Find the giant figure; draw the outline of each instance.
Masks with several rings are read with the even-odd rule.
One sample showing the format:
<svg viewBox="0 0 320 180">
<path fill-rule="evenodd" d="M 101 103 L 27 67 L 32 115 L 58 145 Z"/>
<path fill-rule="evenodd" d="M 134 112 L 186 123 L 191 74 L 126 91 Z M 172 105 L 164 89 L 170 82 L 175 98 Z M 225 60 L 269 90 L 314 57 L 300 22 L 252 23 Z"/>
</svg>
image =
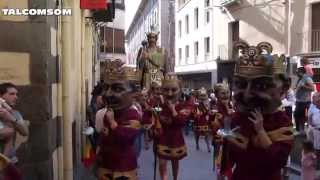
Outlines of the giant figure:
<svg viewBox="0 0 320 180">
<path fill-rule="evenodd" d="M 230 147 L 228 151 L 229 158 L 235 168 L 232 176 L 232 180 L 281 180 L 281 170 L 286 164 L 293 142 L 293 132 L 292 123 L 289 118 L 281 107 L 281 99 L 289 88 L 288 79 L 285 75 L 285 65 L 284 56 L 271 55 L 273 49 L 270 43 L 262 42 L 255 46 L 250 46 L 244 42 L 238 42 L 235 47 L 240 50 L 241 54 L 236 65 L 234 75 L 234 88 L 235 112 L 232 117 L 231 129 L 236 129 L 231 135 L 225 136 L 228 142 Z"/>
<path fill-rule="evenodd" d="M 135 153 L 134 144 L 135 140 L 141 129 L 141 116 L 133 105 L 133 101 L 139 91 L 139 73 L 129 68 L 123 67 L 123 63 L 121 60 L 107 61 L 107 69 L 105 79 L 106 84 L 103 96 L 107 103 L 107 110 L 104 117 L 104 127 L 100 135 L 99 150 L 98 155 L 99 159 L 98 166 L 98 180 L 119 180 L 123 179 L 130 180 L 137 180 L 137 154 Z"/>
<path fill-rule="evenodd" d="M 154 31 L 153 27 L 151 32 L 147 33 L 147 42 L 143 41 L 142 43 L 142 47 L 139 51 L 137 59 L 137 70 L 138 68 L 141 72 L 142 70 L 141 84 L 143 88 L 151 89 L 150 88 L 152 83 L 156 83 L 161 84 L 165 74 L 170 71 L 169 68 L 169 64 L 166 49 L 158 46 L 157 47 L 157 42 L 159 33 Z"/>
</svg>

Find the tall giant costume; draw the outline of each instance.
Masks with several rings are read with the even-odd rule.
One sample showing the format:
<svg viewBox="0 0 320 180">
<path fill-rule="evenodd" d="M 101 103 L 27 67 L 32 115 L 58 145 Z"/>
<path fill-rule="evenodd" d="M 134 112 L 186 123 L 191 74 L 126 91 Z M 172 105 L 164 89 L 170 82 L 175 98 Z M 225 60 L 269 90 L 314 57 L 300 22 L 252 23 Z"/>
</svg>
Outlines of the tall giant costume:
<svg viewBox="0 0 320 180">
<path fill-rule="evenodd" d="M 132 105 L 135 94 L 139 89 L 138 83 L 139 79 L 139 73 L 130 68 L 122 67 L 123 63 L 119 60 L 107 62 L 107 69 L 105 78 L 106 84 L 106 88 L 104 93 L 104 97 L 108 104 L 107 111 L 104 117 L 104 128 L 101 136 L 99 145 L 100 149 L 98 156 L 100 160 L 99 163 L 98 176 L 99 180 L 120 180 L 124 179 L 129 180 L 137 180 L 137 174 L 136 170 L 137 166 L 137 158 L 134 149 L 134 142 L 141 128 L 140 120 L 141 116 Z"/>
<path fill-rule="evenodd" d="M 199 103 L 198 105 L 195 105 L 195 107 L 193 111 L 194 126 L 194 134 L 196 142 L 196 149 L 198 150 L 200 149 L 199 144 L 199 140 L 200 136 L 204 136 L 207 147 L 208 152 L 211 152 L 209 142 L 209 116 L 210 104 L 206 89 L 205 88 L 201 88 L 199 91 L 198 99 Z"/>
<path fill-rule="evenodd" d="M 218 130 L 222 128 L 224 128 L 225 124 L 224 120 L 230 118 L 234 110 L 232 108 L 230 100 L 230 91 L 229 87 L 227 83 L 219 83 L 214 86 L 214 91 L 215 95 L 217 98 L 216 112 L 212 113 L 210 113 L 210 126 L 212 134 L 213 139 L 212 140 L 212 144 L 214 147 L 214 157 L 215 169 L 217 174 L 218 180 L 224 178 L 224 176 L 230 177 L 232 173 L 231 170 L 230 160 L 226 152 L 228 149 L 228 145 L 224 140 L 224 143 L 218 134 Z"/>
<path fill-rule="evenodd" d="M 177 180 L 178 177 L 179 161 L 187 155 L 187 150 L 182 131 L 182 129 L 185 125 L 187 119 L 191 114 L 191 110 L 185 108 L 183 104 L 178 102 L 178 98 L 181 92 L 180 84 L 179 81 L 175 75 L 167 74 L 164 79 L 162 85 L 162 90 L 164 97 L 164 102 L 161 106 L 162 111 L 159 114 L 159 118 L 161 125 L 161 132 L 157 139 L 157 146 L 156 151 L 159 158 L 160 167 L 160 175 L 162 180 L 168 180 L 167 165 L 167 161 L 170 160 L 172 164 L 173 175 L 173 179 Z"/>
<path fill-rule="evenodd" d="M 148 43 L 142 43 L 143 46 L 139 51 L 137 59 L 137 65 L 138 69 L 142 71 L 141 83 L 144 88 L 150 89 L 150 87 L 153 82 L 160 83 L 160 85 L 163 79 L 165 74 L 169 71 L 169 64 L 167 54 L 165 49 L 161 47 L 157 46 L 157 42 L 158 36 L 159 33 L 154 31 L 154 28 L 150 28 L 153 30 L 151 32 L 147 33 L 147 35 Z"/>
<path fill-rule="evenodd" d="M 232 180 L 281 180 L 281 170 L 286 164 L 293 142 L 292 124 L 285 112 L 280 107 L 281 103 L 281 99 L 288 89 L 287 84 L 288 79 L 285 75 L 285 71 L 284 56 L 272 55 L 272 45 L 266 42 L 262 42 L 255 46 L 250 46 L 244 42 L 238 42 L 235 47 L 239 49 L 241 54 L 237 62 L 234 75 L 234 96 L 236 111 L 232 118 L 232 128 L 239 128 L 231 135 L 226 137 L 230 145 L 229 154 L 230 158 L 234 164 L 235 168 L 232 176 Z"/>
</svg>

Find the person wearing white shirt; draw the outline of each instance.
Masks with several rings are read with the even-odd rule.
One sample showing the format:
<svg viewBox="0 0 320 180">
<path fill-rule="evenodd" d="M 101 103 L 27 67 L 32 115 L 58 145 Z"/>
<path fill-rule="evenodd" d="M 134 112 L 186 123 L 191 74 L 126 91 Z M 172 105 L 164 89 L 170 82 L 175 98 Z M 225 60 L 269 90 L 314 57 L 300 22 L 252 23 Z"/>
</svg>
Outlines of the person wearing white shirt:
<svg viewBox="0 0 320 180">
<path fill-rule="evenodd" d="M 282 101 L 282 105 L 285 109 L 286 112 L 290 119 L 292 119 L 293 105 L 294 107 L 295 102 L 294 91 L 290 88 L 286 94 Z"/>
<path fill-rule="evenodd" d="M 307 137 L 310 141 L 312 141 L 316 150 L 320 150 L 320 94 L 319 92 L 315 92 L 313 95 L 312 99 L 312 103 L 308 111 L 308 119 L 309 131 Z"/>
</svg>

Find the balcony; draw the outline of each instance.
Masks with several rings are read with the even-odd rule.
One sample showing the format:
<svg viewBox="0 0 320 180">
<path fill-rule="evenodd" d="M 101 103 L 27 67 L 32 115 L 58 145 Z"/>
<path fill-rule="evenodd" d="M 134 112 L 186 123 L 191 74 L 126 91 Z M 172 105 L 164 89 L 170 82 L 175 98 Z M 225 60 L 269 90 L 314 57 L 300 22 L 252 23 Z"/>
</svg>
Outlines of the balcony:
<svg viewBox="0 0 320 180">
<path fill-rule="evenodd" d="M 311 43 L 312 41 L 311 47 L 311 51 L 320 51 L 320 29 L 313 29 L 312 32 L 312 39 Z"/>
<path fill-rule="evenodd" d="M 220 0 L 220 5 L 225 7 L 228 6 L 238 3 L 239 3 L 239 0 Z"/>
</svg>

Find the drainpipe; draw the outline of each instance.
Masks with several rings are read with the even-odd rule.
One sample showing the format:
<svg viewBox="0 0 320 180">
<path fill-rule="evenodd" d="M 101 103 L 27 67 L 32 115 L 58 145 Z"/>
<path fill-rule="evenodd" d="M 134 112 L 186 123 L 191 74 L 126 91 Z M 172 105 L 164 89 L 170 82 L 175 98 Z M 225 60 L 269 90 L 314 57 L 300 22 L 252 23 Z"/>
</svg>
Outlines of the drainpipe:
<svg viewBox="0 0 320 180">
<path fill-rule="evenodd" d="M 62 117 L 62 111 L 63 113 L 62 106 L 62 98 L 63 92 L 62 94 L 61 75 L 61 54 L 62 56 L 61 49 L 62 45 L 61 44 L 61 37 L 62 33 L 61 28 L 62 23 L 61 22 L 61 17 L 62 16 L 58 17 L 58 21 L 57 38 L 57 45 L 59 61 L 59 69 L 59 82 L 57 88 L 57 93 L 58 97 L 57 102 L 57 113 L 59 117 Z M 63 146 L 61 143 L 61 146 L 57 149 L 58 163 L 58 167 L 54 167 L 58 169 L 58 175 L 57 173 L 58 179 L 59 180 L 63 180 L 63 166 L 64 168 L 63 163 Z M 60 140 L 62 144 L 63 142 L 62 138 L 63 136 L 63 131 L 61 131 L 59 137 L 60 135 Z M 63 122 L 59 123 L 59 129 L 63 130 Z M 58 7 L 61 8 L 61 5 Z"/>
<path fill-rule="evenodd" d="M 288 37 L 287 44 L 288 42 L 287 47 L 287 56 L 289 56 L 290 58 L 291 54 L 291 34 L 292 18 L 293 18 L 292 15 L 292 0 L 288 0 L 288 25 L 287 23 L 288 29 L 288 35 L 287 39 Z"/>
<path fill-rule="evenodd" d="M 62 103 L 63 135 L 63 163 L 64 165 L 63 170 L 64 180 L 73 180 L 73 171 L 72 138 L 72 103 L 71 94 L 72 96 L 71 87 L 72 83 L 71 74 L 71 69 L 72 53 L 73 49 L 72 42 L 74 42 L 72 37 L 74 36 L 72 32 L 72 16 L 62 16 L 62 33 L 61 37 L 62 45 L 62 57 L 61 61 L 62 65 Z M 62 7 L 75 10 L 72 8 L 73 0 L 63 0 Z"/>
</svg>

